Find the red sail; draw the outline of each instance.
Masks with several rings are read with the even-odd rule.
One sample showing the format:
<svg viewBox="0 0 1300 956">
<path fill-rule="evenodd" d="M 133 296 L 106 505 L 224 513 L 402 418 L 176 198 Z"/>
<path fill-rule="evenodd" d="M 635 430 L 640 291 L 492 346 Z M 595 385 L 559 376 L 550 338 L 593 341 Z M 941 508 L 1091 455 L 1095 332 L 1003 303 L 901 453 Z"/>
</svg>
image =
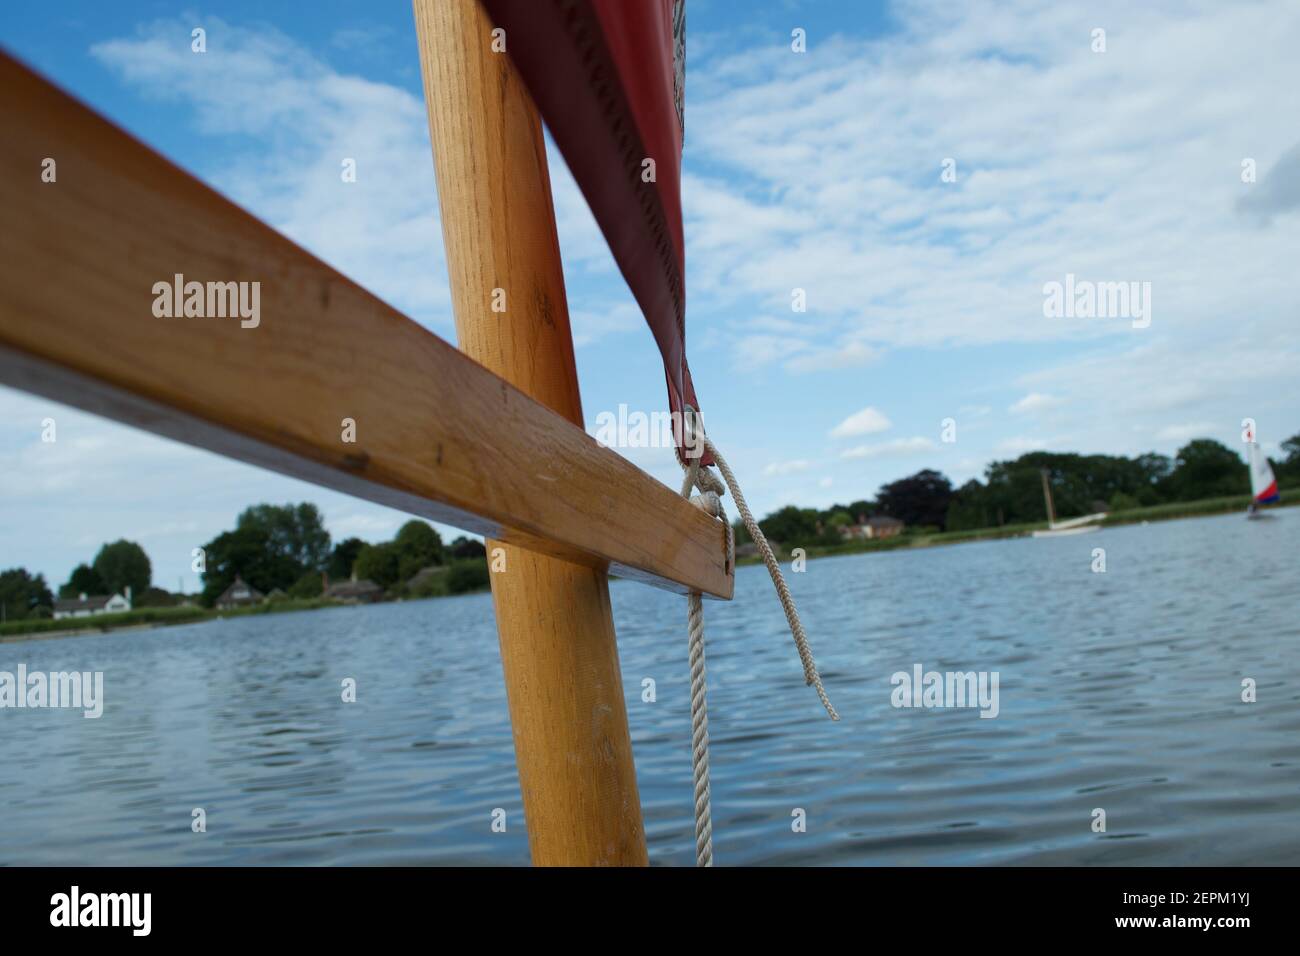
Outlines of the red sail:
<svg viewBox="0 0 1300 956">
<path fill-rule="evenodd" d="M 479 0 L 495 24 L 505 30 L 506 47 L 588 203 L 622 273 L 645 316 L 663 357 L 671 411 L 681 414 L 683 402 L 699 410 L 685 356 L 684 242 L 680 191 L 683 130 L 684 0 Z"/>
</svg>

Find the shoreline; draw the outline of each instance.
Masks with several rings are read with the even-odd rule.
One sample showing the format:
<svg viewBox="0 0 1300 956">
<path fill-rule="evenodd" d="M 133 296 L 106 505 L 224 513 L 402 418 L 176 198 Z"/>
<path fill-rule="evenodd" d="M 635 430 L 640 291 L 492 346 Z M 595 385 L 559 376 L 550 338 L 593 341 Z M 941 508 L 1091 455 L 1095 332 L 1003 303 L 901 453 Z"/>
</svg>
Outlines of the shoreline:
<svg viewBox="0 0 1300 956">
<path fill-rule="evenodd" d="M 358 606 L 345 603 L 312 600 L 218 612 L 203 608 L 151 608 L 126 614 L 150 613 L 153 619 L 120 623 L 104 622 L 87 623 L 79 627 L 43 628 L 49 619 L 32 622 L 37 628 L 0 634 L 0 645 L 30 641 L 83 636 L 106 636 L 123 632 L 140 631 L 254 615 L 309 612 L 326 608 Z M 810 546 L 804 549 L 808 560 L 892 551 L 941 547 L 974 542 L 1029 537 L 1033 531 L 1047 528 L 1046 521 L 967 531 L 903 534 L 873 542 L 855 542 L 837 546 Z M 1249 496 L 1235 496 L 1227 499 L 1210 499 L 1200 502 L 1160 505 L 1117 513 L 1099 522 L 1102 528 L 1144 523 L 1212 517 L 1244 511 Z M 1270 511 L 1300 506 L 1300 489 L 1288 489 Z M 736 559 L 736 567 L 763 563 L 759 556 L 745 556 Z M 788 552 L 780 548 L 777 559 L 784 563 L 790 559 Z M 400 600 L 436 600 L 448 594 L 421 598 L 405 598 Z M 376 603 L 399 603 L 393 600 Z"/>
<path fill-rule="evenodd" d="M 976 542 L 1029 537 L 1034 531 L 1048 529 L 1047 521 L 965 531 L 902 534 L 876 541 L 851 542 L 841 545 L 811 545 L 804 549 L 808 560 L 892 551 L 939 547 Z M 1244 512 L 1250 500 L 1249 496 L 1233 496 L 1225 499 L 1205 499 L 1199 502 L 1173 503 L 1128 510 L 1109 515 L 1097 525 L 1102 528 L 1165 521 L 1205 518 Z M 1300 505 L 1300 489 L 1286 489 L 1280 502 L 1267 508 L 1270 512 Z M 756 555 L 736 558 L 736 567 L 762 564 L 762 557 Z M 778 552 L 778 561 L 789 561 L 789 553 L 782 548 Z"/>
<path fill-rule="evenodd" d="M 87 626 L 79 628 L 45 631 L 31 631 L 0 635 L 0 645 L 28 641 L 84 636 L 106 636 L 111 633 L 130 631 L 150 630 L 167 625 L 155 621 L 104 627 Z M 174 622 L 177 624 L 194 623 L 199 619 Z"/>
<path fill-rule="evenodd" d="M 116 622 L 96 620 L 96 616 L 76 619 L 87 622 L 77 627 L 57 627 L 47 626 L 52 619 L 41 619 L 31 622 L 35 627 L 30 630 L 15 630 L 9 633 L 0 633 L 0 645 L 36 640 L 85 636 L 105 636 L 122 632 L 149 630 L 251 616 L 308 612 L 325 609 L 365 606 L 355 602 L 329 601 L 318 599 L 276 602 L 238 609 L 216 610 L 197 606 L 149 608 L 125 612 L 121 617 L 144 614 L 150 619 Z M 393 604 L 411 601 L 432 600 L 455 595 L 431 595 L 424 597 L 406 597 L 393 600 L 373 602 L 377 604 Z M 480 593 L 485 589 L 476 589 L 463 594 Z M 98 617 L 117 617 L 120 615 L 103 615 Z"/>
</svg>

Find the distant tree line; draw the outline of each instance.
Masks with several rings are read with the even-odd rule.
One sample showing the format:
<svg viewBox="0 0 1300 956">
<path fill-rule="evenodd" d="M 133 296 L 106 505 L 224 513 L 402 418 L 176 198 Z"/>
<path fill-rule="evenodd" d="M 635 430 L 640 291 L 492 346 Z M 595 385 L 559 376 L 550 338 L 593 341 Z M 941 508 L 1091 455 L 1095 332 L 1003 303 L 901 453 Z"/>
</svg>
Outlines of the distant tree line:
<svg viewBox="0 0 1300 956">
<path fill-rule="evenodd" d="M 1058 518 L 1068 518 L 1104 507 L 1112 511 L 1248 493 L 1249 471 L 1241 456 L 1216 440 L 1196 438 L 1171 457 L 1152 453 L 1131 457 L 1035 451 L 987 466 L 983 482 L 975 478 L 955 490 L 945 475 L 929 468 L 882 486 L 874 497 L 821 509 L 784 506 L 758 522 L 767 538 L 786 545 L 837 544 L 844 540 L 840 529 L 872 516 L 895 517 L 914 529 L 961 531 L 1045 520 L 1041 473 L 1047 470 Z M 373 581 L 395 597 L 424 597 L 482 589 L 489 583 L 484 544 L 462 536 L 445 545 L 434 528 L 419 519 L 406 522 L 391 541 L 369 544 L 353 536 L 333 545 L 317 506 L 306 502 L 295 505 L 254 504 L 238 516 L 236 526 L 206 544 L 201 601 L 210 607 L 238 575 L 266 595 L 277 589 L 292 597 L 311 598 L 322 594 L 324 572 L 334 582 L 355 576 Z M 175 603 L 178 596 L 150 586 L 153 569 L 142 546 L 121 539 L 102 546 L 92 562 L 78 565 L 59 590 L 60 597 L 121 593 L 130 585 L 136 607 Z M 43 576 L 19 567 L 0 572 L 0 618 L 11 620 L 50 616 L 55 598 Z M 1299 433 L 1281 443 L 1282 459 L 1270 460 L 1281 488 L 1300 487 L 1300 437 Z M 750 540 L 742 524 L 736 523 L 738 544 Z"/>
<path fill-rule="evenodd" d="M 42 574 L 31 575 L 25 568 L 17 567 L 0 572 L 0 621 L 12 621 L 51 616 L 54 598 Z"/>
<path fill-rule="evenodd" d="M 81 595 L 96 596 L 123 594 L 130 587 L 134 606 L 139 607 L 172 603 L 172 596 L 163 590 L 150 587 L 152 572 L 150 560 L 142 547 L 134 542 L 121 540 L 104 544 L 90 563 L 79 564 L 72 572 L 68 581 L 58 588 L 58 598 L 75 599 Z M 11 620 L 51 617 L 56 598 L 42 575 L 32 575 L 22 567 L 0 572 L 0 618 Z"/>
<path fill-rule="evenodd" d="M 1035 451 L 1007 461 L 995 461 L 986 468 L 983 482 L 976 478 L 955 489 L 944 474 L 929 468 L 881 486 L 874 500 L 863 499 L 819 509 L 786 505 L 758 521 L 766 537 L 783 544 L 828 545 L 843 542 L 841 528 L 873 516 L 894 517 L 915 529 L 962 531 L 1041 521 L 1046 518 L 1041 474 L 1047 470 L 1058 519 L 1103 510 L 1118 511 L 1172 502 L 1186 502 L 1247 493 L 1250 489 L 1248 468 L 1242 457 L 1219 441 L 1198 438 L 1183 446 L 1173 458 L 1153 452 L 1132 457 Z M 1300 487 L 1300 437 L 1300 433 L 1281 443 L 1282 459 L 1270 460 L 1281 487 Z M 736 523 L 738 543 L 750 540 L 742 524 Z"/>
<path fill-rule="evenodd" d="M 485 587 L 489 581 L 483 544 L 461 536 L 445 546 L 436 530 L 426 522 L 414 519 L 405 523 L 392 540 L 371 545 L 354 536 L 333 544 L 316 505 L 307 502 L 283 505 L 257 504 L 239 514 L 235 528 L 218 536 L 206 544 L 201 602 L 210 607 L 238 576 L 266 595 L 278 590 L 293 598 L 315 598 L 323 594 L 326 575 L 331 583 L 355 578 L 373 581 L 392 596 L 432 596 L 439 593 L 459 593 Z M 446 570 L 441 574 L 427 574 L 418 583 L 417 593 L 406 590 L 406 585 L 427 569 Z"/>
<path fill-rule="evenodd" d="M 152 566 L 147 554 L 139 544 L 122 539 L 102 546 L 92 562 L 79 564 L 72 572 L 68 581 L 59 588 L 59 598 L 77 598 L 80 594 L 93 595 L 124 594 L 127 587 L 132 589 L 133 599 L 142 599 L 152 582 Z"/>
</svg>

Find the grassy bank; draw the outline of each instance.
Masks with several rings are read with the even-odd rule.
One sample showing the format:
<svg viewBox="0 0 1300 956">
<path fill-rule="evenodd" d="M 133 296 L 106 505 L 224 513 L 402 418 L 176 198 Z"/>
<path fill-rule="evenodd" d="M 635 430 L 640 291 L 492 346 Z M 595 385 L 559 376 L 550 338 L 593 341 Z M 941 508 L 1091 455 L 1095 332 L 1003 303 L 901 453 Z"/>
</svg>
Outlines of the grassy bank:
<svg viewBox="0 0 1300 956">
<path fill-rule="evenodd" d="M 114 629 L 165 626 L 190 623 L 222 617 L 232 617 L 316 609 L 321 607 L 338 606 L 339 602 L 317 599 L 267 602 L 256 606 L 230 610 L 221 610 L 192 606 L 142 608 L 120 613 L 95 615 L 86 617 L 57 619 L 49 618 L 19 620 L 0 624 L 0 640 L 6 637 L 70 632 L 83 633 L 107 632 Z"/>
<path fill-rule="evenodd" d="M 217 618 L 312 610 L 327 607 L 346 606 L 341 602 L 320 598 L 276 600 L 234 610 L 219 610 L 195 606 L 142 608 L 123 613 L 61 619 L 27 619 L 0 624 L 0 640 L 27 636 L 102 633 L 118 629 L 154 627 L 192 623 Z M 1027 536 L 1035 530 L 1046 528 L 1046 521 L 951 532 L 908 531 L 890 538 L 851 541 L 836 545 L 809 545 L 805 549 L 808 559 L 936 546 Z M 1186 502 L 1176 502 L 1112 513 L 1103 520 L 1103 526 L 1109 526 L 1245 512 L 1250 500 L 1249 494 Z M 487 586 L 487 566 L 481 562 L 467 561 L 454 563 L 423 582 L 419 589 L 404 588 L 400 593 L 402 599 L 425 599 L 482 590 Z M 1300 488 L 1282 490 L 1280 506 L 1300 506 Z M 758 557 L 739 557 L 737 565 L 760 564 Z M 789 560 L 789 554 L 779 550 L 780 559 Z"/>
<path fill-rule="evenodd" d="M 1174 502 L 1148 507 L 1125 510 L 1111 514 L 1103 522 L 1105 526 L 1213 515 L 1246 511 L 1251 499 L 1250 494 L 1245 494 L 1188 502 Z M 1300 504 L 1300 488 L 1291 488 L 1280 491 L 1280 504 L 1269 507 L 1282 507 Z"/>
<path fill-rule="evenodd" d="M 74 618 L 29 618 L 0 624 L 0 641 L 26 636 L 65 636 L 84 633 L 102 633 L 115 630 L 146 628 L 191 623 L 218 618 L 312 610 L 328 607 L 348 606 L 349 602 L 318 597 L 281 597 L 244 608 L 222 610 L 197 606 L 145 607 L 126 612 Z M 434 568 L 432 573 L 388 590 L 385 601 L 416 600 L 465 594 L 489 589 L 489 568 L 485 559 L 465 558 Z"/>
<path fill-rule="evenodd" d="M 810 545 L 804 549 L 808 558 L 879 552 L 1026 536 L 1036 530 L 1046 529 L 1048 524 L 1044 521 L 952 532 L 906 532 L 889 538 L 851 541 L 836 545 Z M 1101 522 L 1102 526 L 1110 526 L 1234 513 L 1244 513 L 1251 499 L 1249 494 L 1185 502 L 1176 502 L 1115 512 Z M 1300 487 L 1281 491 L 1279 507 L 1300 505 Z M 742 557 L 737 560 L 738 565 L 762 563 L 759 557 Z"/>
<path fill-rule="evenodd" d="M 211 611 L 197 607 L 157 607 L 138 609 L 120 613 L 96 615 L 90 617 L 57 619 L 49 618 L 26 619 L 0 624 L 0 637 L 15 635 L 67 631 L 91 631 L 122 627 L 187 623 L 211 616 Z"/>
</svg>

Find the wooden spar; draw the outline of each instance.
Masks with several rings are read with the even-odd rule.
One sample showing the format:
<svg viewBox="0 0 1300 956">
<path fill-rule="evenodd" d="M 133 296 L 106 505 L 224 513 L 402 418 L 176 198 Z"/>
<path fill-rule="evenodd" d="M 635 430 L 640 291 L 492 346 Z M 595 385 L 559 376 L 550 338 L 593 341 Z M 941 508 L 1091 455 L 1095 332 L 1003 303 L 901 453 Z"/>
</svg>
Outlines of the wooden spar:
<svg viewBox="0 0 1300 956">
<path fill-rule="evenodd" d="M 456 322 L 462 349 L 577 425 L 582 417 L 545 150 L 538 115 L 508 56 L 490 52 L 492 25 L 474 0 L 415 0 L 414 5 Z M 605 571 L 509 547 L 506 570 L 491 579 L 521 787 L 533 861 L 539 865 L 645 865 L 648 861 Z M 508 312 L 502 316 L 488 309 L 494 289 L 504 289 Z"/>
<path fill-rule="evenodd" d="M 715 520 L 586 435 L 571 416 L 560 416 L 480 366 L 9 57 L 0 55 L 0 206 L 6 213 L 0 236 L 0 382 L 204 448 L 366 499 L 580 563 L 683 591 L 691 587 L 729 599 L 733 584 L 725 564 L 725 532 Z M 240 318 L 156 317 L 154 284 L 170 284 L 179 273 L 186 281 L 259 283 L 260 307 L 258 326 L 245 328 Z M 41 181 L 46 158 L 55 160 L 55 182 Z M 343 419 L 355 422 L 355 442 L 345 442 Z"/>
<path fill-rule="evenodd" d="M 1053 526 L 1056 522 L 1053 503 L 1050 486 L 1049 473 L 1047 469 L 1040 469 L 1041 476 L 1049 527 Z"/>
</svg>

